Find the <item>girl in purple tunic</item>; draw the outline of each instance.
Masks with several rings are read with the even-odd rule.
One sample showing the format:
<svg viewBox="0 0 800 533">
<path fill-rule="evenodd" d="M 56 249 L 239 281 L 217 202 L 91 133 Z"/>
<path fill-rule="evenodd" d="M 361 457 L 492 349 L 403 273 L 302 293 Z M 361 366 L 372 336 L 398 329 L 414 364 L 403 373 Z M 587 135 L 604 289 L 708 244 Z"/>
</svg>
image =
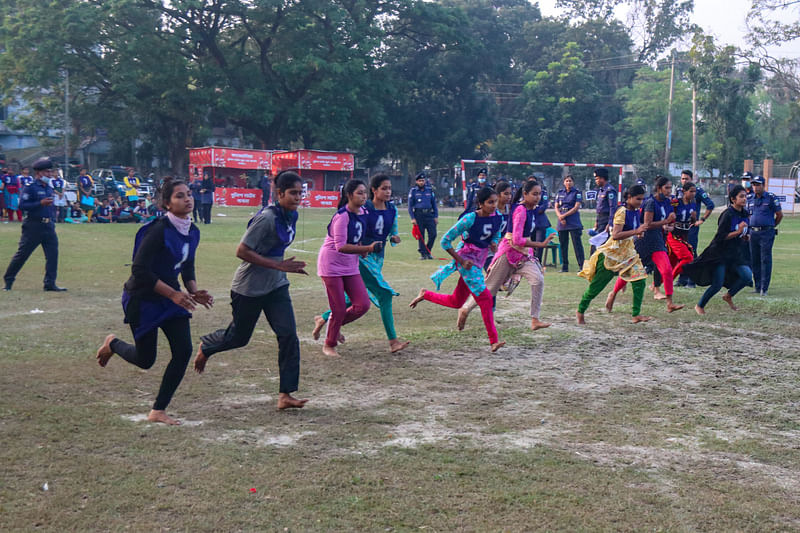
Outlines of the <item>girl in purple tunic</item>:
<svg viewBox="0 0 800 533">
<path fill-rule="evenodd" d="M 370 306 L 370 300 L 364 283 L 359 271 L 358 256 L 380 251 L 383 244 L 379 241 L 363 246 L 361 242 L 365 234 L 367 210 L 363 207 L 367 199 L 366 185 L 361 180 L 349 180 L 343 188 L 338 209 L 328 226 L 327 235 L 318 255 L 317 272 L 321 278 L 326 290 L 331 312 L 328 323 L 323 353 L 329 356 L 339 356 L 335 346 L 341 341 L 340 332 L 342 326 L 359 318 L 367 312 Z M 346 294 L 352 304 L 348 307 L 346 301 Z"/>
<path fill-rule="evenodd" d="M 472 293 L 480 309 L 493 352 L 504 346 L 505 342 L 499 341 L 492 310 L 492 296 L 486 285 L 482 268 L 491 247 L 495 251 L 501 236 L 502 217 L 496 211 L 497 195 L 493 189 L 486 187 L 477 192 L 478 209 L 463 216 L 442 238 L 441 245 L 454 259 L 451 263 L 438 269 L 431 277 L 438 289 L 445 278 L 456 271 L 461 275 L 454 292 L 450 295 L 438 293 L 421 289 L 418 296 L 408 305 L 413 308 L 424 299 L 443 306 L 459 309 Z M 454 249 L 452 243 L 459 235 L 463 239 L 459 248 Z"/>
<path fill-rule="evenodd" d="M 157 398 L 147 418 L 149 421 L 177 425 L 181 423 L 166 414 L 165 410 L 183 377 L 192 352 L 192 344 L 189 321 L 197 304 L 210 309 L 214 298 L 204 290 L 198 290 L 195 277 L 194 262 L 196 249 L 199 242 L 199 230 L 190 222 L 193 200 L 188 187 L 183 181 L 166 178 L 160 190 L 160 198 L 167 215 L 145 225 L 137 232 L 133 252 L 132 275 L 125 284 L 122 298 L 125 320 L 131 328 L 136 344 L 126 343 L 110 333 L 95 355 L 101 367 L 105 367 L 113 354 L 143 369 L 151 368 L 156 359 L 158 328 L 164 332 L 171 346 L 172 358 L 166 368 Z M 180 274 L 187 292 L 182 292 L 177 278 Z"/>
</svg>

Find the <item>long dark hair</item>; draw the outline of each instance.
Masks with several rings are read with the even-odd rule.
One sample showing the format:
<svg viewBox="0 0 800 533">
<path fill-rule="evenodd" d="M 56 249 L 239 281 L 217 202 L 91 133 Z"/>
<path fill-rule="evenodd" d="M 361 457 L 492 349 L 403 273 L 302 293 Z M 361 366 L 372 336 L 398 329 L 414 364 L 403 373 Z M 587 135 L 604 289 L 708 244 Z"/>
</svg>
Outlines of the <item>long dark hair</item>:
<svg viewBox="0 0 800 533">
<path fill-rule="evenodd" d="M 497 194 L 493 188 L 489 187 L 483 187 L 476 193 L 476 197 L 477 205 L 479 206 L 482 204 L 492 196 Z"/>
<path fill-rule="evenodd" d="M 391 182 L 391 178 L 385 174 L 381 173 L 372 177 L 370 181 L 370 185 L 368 193 L 369 198 L 371 201 L 374 197 L 373 189 L 379 189 L 383 182 L 387 180 Z"/>
<path fill-rule="evenodd" d="M 627 188 L 624 194 L 624 200 L 626 201 L 630 198 L 641 195 L 645 195 L 645 189 L 642 185 L 633 185 Z"/>
<path fill-rule="evenodd" d="M 185 181 L 179 178 L 175 178 L 171 176 L 167 176 L 162 179 L 161 183 L 156 192 L 157 204 L 165 210 L 167 210 L 167 206 L 176 186 L 181 185 L 186 185 Z"/>
<path fill-rule="evenodd" d="M 539 186 L 538 182 L 535 178 L 531 177 L 520 187 L 517 190 L 512 200 L 510 205 L 513 206 L 520 202 L 522 197 L 523 193 L 529 193 L 534 187 Z"/>
<path fill-rule="evenodd" d="M 342 189 L 341 196 L 337 208 L 339 209 L 343 207 L 347 204 L 349 196 L 351 196 L 359 186 L 367 186 L 363 181 L 356 179 L 350 179 L 345 185 Z"/>
<path fill-rule="evenodd" d="M 658 176 L 655 182 L 656 192 L 661 188 L 668 183 L 672 182 L 671 181 L 668 177 L 662 176 Z"/>
<path fill-rule="evenodd" d="M 500 181 L 499 181 L 494 185 L 494 189 L 498 195 L 498 196 L 504 191 L 507 189 L 511 188 L 511 185 L 508 181 L 502 180 Z"/>
</svg>

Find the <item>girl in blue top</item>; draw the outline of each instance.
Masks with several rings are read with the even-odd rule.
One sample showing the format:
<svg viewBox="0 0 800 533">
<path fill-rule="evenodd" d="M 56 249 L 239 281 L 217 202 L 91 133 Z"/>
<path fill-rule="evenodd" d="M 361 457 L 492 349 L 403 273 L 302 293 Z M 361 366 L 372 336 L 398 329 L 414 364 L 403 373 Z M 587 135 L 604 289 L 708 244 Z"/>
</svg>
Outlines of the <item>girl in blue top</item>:
<svg viewBox="0 0 800 533">
<path fill-rule="evenodd" d="M 108 335 L 96 354 L 99 365 L 105 367 L 113 354 L 143 369 L 149 369 L 155 362 L 157 351 L 158 329 L 162 329 L 169 342 L 173 357 L 166 368 L 157 397 L 147 420 L 176 426 L 181 423 L 166 414 L 165 410 L 183 377 L 192 352 L 192 343 L 189 321 L 192 312 L 198 304 L 210 309 L 214 298 L 204 290 L 198 290 L 195 277 L 194 262 L 196 249 L 200 238 L 199 231 L 190 218 L 193 206 L 191 192 L 183 181 L 166 178 L 162 186 L 160 198 L 168 215 L 142 227 L 137 233 L 133 252 L 132 275 L 125 284 L 122 299 L 125 321 L 130 325 L 135 344 L 124 342 L 112 334 Z M 180 274 L 187 292 L 181 291 L 178 279 Z"/>
<path fill-rule="evenodd" d="M 574 187 L 574 181 L 571 175 L 567 175 L 563 181 L 564 187 L 558 191 L 555 201 L 555 212 L 558 219 L 557 227 L 559 241 L 561 249 L 562 267 L 561 272 L 569 272 L 568 255 L 569 239 L 571 237 L 579 270 L 582 268 L 585 256 L 581 239 L 583 227 L 580 218 L 579 210 L 582 206 L 583 197 L 582 192 Z"/>
<path fill-rule="evenodd" d="M 478 209 L 463 216 L 442 238 L 441 245 L 454 259 L 451 263 L 438 269 L 431 277 L 438 290 L 445 278 L 456 271 L 461 275 L 454 292 L 449 295 L 437 293 L 421 289 L 418 295 L 409 305 L 413 309 L 422 299 L 448 307 L 459 309 L 472 293 L 479 307 L 490 340 L 492 353 L 504 346 L 505 342 L 499 341 L 492 310 L 492 296 L 486 285 L 482 268 L 490 248 L 495 251 L 500 240 L 502 219 L 497 213 L 497 194 L 492 188 L 484 187 L 476 194 Z M 462 243 L 457 249 L 453 248 L 452 241 L 461 235 Z"/>
</svg>

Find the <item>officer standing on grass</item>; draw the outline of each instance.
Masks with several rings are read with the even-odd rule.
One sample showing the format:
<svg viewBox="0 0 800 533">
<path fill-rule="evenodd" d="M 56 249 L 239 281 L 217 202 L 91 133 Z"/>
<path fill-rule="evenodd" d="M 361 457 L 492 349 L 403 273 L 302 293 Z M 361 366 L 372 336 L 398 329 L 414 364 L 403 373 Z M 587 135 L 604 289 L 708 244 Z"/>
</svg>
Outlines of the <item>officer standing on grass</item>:
<svg viewBox="0 0 800 533">
<path fill-rule="evenodd" d="M 695 200 L 698 205 L 698 219 L 694 224 L 689 231 L 687 239 L 692 248 L 693 255 L 697 258 L 697 249 L 699 241 L 699 230 L 701 225 L 706 222 L 715 208 L 715 204 L 706 191 L 698 185 L 696 185 L 696 193 Z M 693 181 L 693 172 L 687 169 L 682 171 L 680 178 L 681 186 L 676 194 L 679 199 L 682 195 L 682 187 L 685 183 Z M 678 280 L 678 285 L 693 288 L 695 287 L 694 283 L 685 275 L 681 274 Z M 699 205 L 701 202 L 706 208 L 705 212 L 701 217 L 699 213 Z"/>
<path fill-rule="evenodd" d="M 752 197 L 748 196 L 748 210 L 750 214 L 750 243 L 751 261 L 755 292 L 766 297 L 771 278 L 772 262 L 772 249 L 778 226 L 783 218 L 780 202 L 774 194 L 765 190 L 765 179 L 761 176 L 756 176 L 752 179 L 753 193 Z"/>
<path fill-rule="evenodd" d="M 436 227 L 438 223 L 438 207 L 434 191 L 426 182 L 426 172 L 420 172 L 415 178 L 416 186 L 411 188 L 408 197 L 408 210 L 412 224 L 416 224 L 419 228 L 418 249 L 422 260 L 433 259 L 431 252 L 437 234 Z M 425 242 L 425 231 L 428 235 L 426 246 Z"/>
<path fill-rule="evenodd" d="M 594 229 L 595 233 L 601 233 L 608 230 L 610 236 L 612 218 L 616 211 L 617 205 L 617 192 L 613 186 L 609 183 L 608 176 L 608 170 L 605 168 L 598 168 L 594 170 L 595 182 L 597 186 L 596 209 L 596 223 Z M 596 247 L 593 244 L 590 249 L 593 254 Z"/>
<path fill-rule="evenodd" d="M 58 261 L 58 240 L 55 229 L 54 191 L 48 181 L 53 172 L 53 162 L 48 158 L 41 158 L 34 163 L 35 181 L 23 190 L 20 205 L 21 209 L 26 212 L 26 217 L 22 225 L 22 230 L 18 250 L 12 258 L 4 276 L 4 291 L 10 291 L 15 280 L 17 274 L 34 250 L 41 244 L 46 260 L 44 283 L 44 291 L 62 292 L 67 290 L 56 285 Z"/>
</svg>

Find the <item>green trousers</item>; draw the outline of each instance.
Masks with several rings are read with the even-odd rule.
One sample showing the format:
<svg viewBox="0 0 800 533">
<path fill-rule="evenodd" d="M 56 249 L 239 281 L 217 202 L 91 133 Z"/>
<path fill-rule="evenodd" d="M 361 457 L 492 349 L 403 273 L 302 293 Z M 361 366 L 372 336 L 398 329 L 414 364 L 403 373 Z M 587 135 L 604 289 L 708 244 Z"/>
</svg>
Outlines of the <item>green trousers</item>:
<svg viewBox="0 0 800 533">
<path fill-rule="evenodd" d="M 383 325 L 388 339 L 393 340 L 397 338 L 392 311 L 392 302 L 393 294 L 388 290 L 381 286 L 369 270 L 359 263 L 359 271 L 361 276 L 368 291 L 377 299 Z M 327 310 L 322 314 L 322 318 L 327 321 L 332 311 Z M 350 299 L 346 294 L 346 302 L 349 307 Z"/>
<path fill-rule="evenodd" d="M 599 254 L 596 265 L 596 272 L 588 287 L 582 297 L 578 307 L 578 312 L 583 313 L 587 310 L 592 300 L 599 295 L 616 274 L 606 269 L 604 265 L 605 255 Z M 640 316 L 645 286 L 645 280 L 641 279 L 630 283 L 633 290 L 632 317 Z"/>
</svg>

